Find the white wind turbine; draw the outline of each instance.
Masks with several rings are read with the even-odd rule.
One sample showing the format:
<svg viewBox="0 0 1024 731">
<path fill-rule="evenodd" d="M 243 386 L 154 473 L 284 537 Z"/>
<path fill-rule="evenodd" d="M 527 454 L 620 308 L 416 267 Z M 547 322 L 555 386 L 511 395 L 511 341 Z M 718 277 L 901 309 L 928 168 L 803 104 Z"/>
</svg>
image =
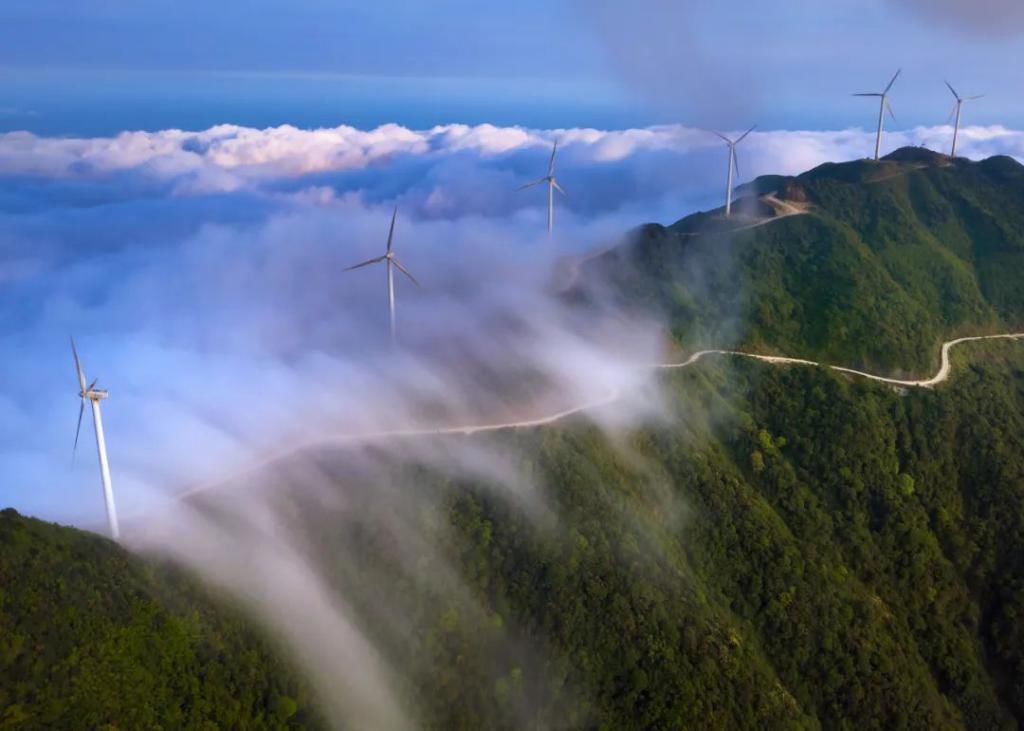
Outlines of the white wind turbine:
<svg viewBox="0 0 1024 731">
<path fill-rule="evenodd" d="M 954 134 L 951 153 L 951 157 L 955 158 L 958 139 L 958 135 L 961 118 L 961 112 L 962 106 L 965 101 L 973 101 L 981 98 L 985 95 L 974 96 L 965 98 L 961 98 L 948 81 L 945 82 L 955 98 L 955 104 L 950 116 L 950 120 L 955 116 Z"/>
<path fill-rule="evenodd" d="M 100 402 L 108 397 L 108 391 L 96 388 L 97 379 L 87 386 L 73 337 L 71 343 L 80 389 L 81 404 L 76 431 L 73 454 L 77 451 L 77 447 L 86 400 L 90 401 L 92 409 L 107 518 L 111 537 L 116 541 L 119 537 L 119 529 L 106 450 L 106 446 L 100 407 Z"/>
<path fill-rule="evenodd" d="M 864 93 L 854 94 L 854 96 L 865 97 L 880 97 L 880 109 L 876 139 L 875 154 L 874 158 L 877 162 L 880 156 L 880 146 L 884 123 L 884 115 L 887 110 L 891 117 L 896 119 L 888 100 L 888 95 L 895 82 L 901 73 L 901 68 L 893 77 L 883 92 L 877 93 Z"/>
<path fill-rule="evenodd" d="M 739 175 L 738 162 L 736 150 L 737 145 L 745 139 L 756 127 L 756 125 L 750 128 L 737 139 L 733 140 L 723 134 L 718 132 L 713 133 L 726 142 L 729 150 L 728 161 L 727 165 L 728 169 L 727 182 L 726 207 L 726 216 L 731 216 L 732 196 L 733 192 L 734 174 Z"/>
<path fill-rule="evenodd" d="M 556 189 L 565 196 L 566 194 L 557 181 L 555 177 L 555 167 L 558 144 L 555 140 L 552 150 L 549 162 L 547 175 L 524 185 L 516 190 L 523 190 L 544 183 L 548 183 L 547 233 L 551 236 L 553 225 L 553 191 Z"/>
<path fill-rule="evenodd" d="M 386 262 L 387 278 L 387 290 L 391 338 L 393 344 L 396 340 L 395 305 L 393 267 L 405 274 L 414 284 L 419 285 L 418 281 L 402 266 L 395 256 L 393 250 L 393 238 L 397 212 L 397 205 L 393 213 L 387 241 L 386 254 L 376 257 L 347 268 L 343 271 L 349 271 L 382 262 Z"/>
</svg>

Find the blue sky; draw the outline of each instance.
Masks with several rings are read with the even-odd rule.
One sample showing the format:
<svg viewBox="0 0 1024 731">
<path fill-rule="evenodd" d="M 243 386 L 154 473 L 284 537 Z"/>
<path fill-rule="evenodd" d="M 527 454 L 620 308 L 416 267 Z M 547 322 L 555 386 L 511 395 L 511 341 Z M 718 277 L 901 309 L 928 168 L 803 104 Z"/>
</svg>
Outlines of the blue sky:
<svg viewBox="0 0 1024 731">
<path fill-rule="evenodd" d="M 952 101 L 941 80 L 947 76 L 965 93 L 989 95 L 966 110 L 960 152 L 973 160 L 1002 152 L 1024 160 L 1022 39 L 1024 4 L 991 0 L 895 0 L 715 4 L 674 0 L 522 0 L 518 3 L 283 0 L 211 3 L 194 0 L 4 0 L 0 5 L 0 131 L 29 130 L 0 136 L 0 362 L 7 364 L 0 396 L 0 459 L 11 486 L 0 493 L 0 506 L 94 527 L 102 523 L 98 484 L 88 449 L 72 469 L 68 457 L 78 405 L 66 338 L 74 332 L 89 368 L 113 394 L 104 407 L 116 488 L 126 510 L 142 510 L 154 493 L 177 490 L 314 427 L 321 432 L 391 428 L 378 404 L 350 400 L 339 386 L 330 407 L 309 379 L 337 385 L 379 376 L 365 333 L 381 333 L 381 277 L 365 272 L 339 279 L 340 268 L 378 253 L 393 206 L 399 205 L 402 257 L 427 286 L 401 289 L 399 321 L 408 332 L 430 338 L 452 323 L 469 331 L 480 322 L 453 317 L 530 301 L 549 323 L 556 315 L 543 293 L 553 256 L 602 246 L 643 221 L 671 222 L 696 209 L 720 205 L 725 181 L 725 149 L 703 126 L 732 130 L 761 125 L 740 149 L 741 181 L 766 173 L 798 173 L 823 162 L 854 159 L 870 153 L 874 120 L 876 107 L 849 94 L 880 89 L 898 66 L 905 69 L 891 100 L 898 116 L 882 143 L 884 152 L 906 144 L 947 150 L 953 131 L 943 125 Z M 557 201 L 555 242 L 546 241 L 543 190 L 515 188 L 543 173 L 555 139 L 561 140 L 557 175 L 570 196 Z M 474 255 L 523 291 L 499 301 L 476 292 L 477 270 L 446 291 L 449 263 L 474 262 Z M 535 354 L 540 368 L 563 362 L 560 347 L 579 348 L 572 332 L 544 331 L 515 347 Z M 586 401 L 607 389 L 574 373 L 552 373 L 557 389 Z M 505 351 L 478 354 L 504 362 Z M 603 373 L 600 358 L 587 371 Z"/>
<path fill-rule="evenodd" d="M 989 94 L 972 114 L 979 123 L 1019 124 L 1024 114 L 1015 108 L 1014 91 L 1024 85 L 1021 5 L 1013 0 L 853 0 L 752 2 L 529 0 L 503 4 L 467 0 L 348 2 L 321 0 L 260 0 L 212 3 L 201 0 L 77 0 L 5 0 L 0 11 L 0 129 L 26 128 L 45 133 L 101 134 L 125 128 L 206 127 L 221 121 L 260 126 L 291 122 L 305 127 L 345 123 L 366 127 L 390 120 L 418 128 L 445 122 L 621 127 L 667 122 L 740 127 L 753 120 L 768 128 L 815 129 L 870 125 L 871 110 L 848 94 L 881 87 L 898 66 L 906 69 L 893 98 L 900 127 L 943 122 L 949 107 L 945 76 L 969 93 Z"/>
</svg>

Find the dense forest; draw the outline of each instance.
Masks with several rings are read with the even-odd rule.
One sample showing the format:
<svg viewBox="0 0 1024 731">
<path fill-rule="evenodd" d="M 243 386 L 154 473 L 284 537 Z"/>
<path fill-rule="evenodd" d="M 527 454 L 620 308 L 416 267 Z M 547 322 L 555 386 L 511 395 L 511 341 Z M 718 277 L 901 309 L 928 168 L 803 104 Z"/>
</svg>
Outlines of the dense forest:
<svg viewBox="0 0 1024 731">
<path fill-rule="evenodd" d="M 953 378 L 935 389 L 900 389 L 815 367 L 778 365 L 720 357 L 658 375 L 663 416 L 612 434 L 581 418 L 534 429 L 438 437 L 401 459 L 381 448 L 371 464 L 354 452 L 318 456 L 314 474 L 329 477 L 333 500 L 302 494 L 303 485 L 275 484 L 276 509 L 301 529 L 303 553 L 326 578 L 391 672 L 407 717 L 428 729 L 584 728 L 589 729 L 1013 729 L 1024 725 L 1024 350 L 1019 343 L 981 342 L 955 350 Z M 1004 157 L 975 163 L 904 149 L 880 164 L 856 162 L 755 181 L 734 224 L 709 214 L 642 229 L 631 243 L 586 263 L 584 283 L 604 277 L 622 301 L 666 314 L 679 345 L 739 345 L 878 370 L 927 371 L 947 336 L 1019 327 L 1024 319 L 1024 167 Z M 0 729 L 169 728 L 366 728 L 329 712 L 302 663 L 244 609 L 163 560 L 135 556 L 103 538 L 4 512 L 0 513 Z M 537 491 L 514 496 L 478 465 L 460 474 L 424 457 L 466 449 L 502 455 L 501 470 Z M 745 229 L 765 214 L 764 193 L 809 211 Z M 195 505 L 237 523 L 231 503 Z"/>
<path fill-rule="evenodd" d="M 723 361 L 665 377 L 676 419 L 668 426 L 637 430 L 626 445 L 612 444 L 594 428 L 577 425 L 532 431 L 517 436 L 560 519 L 556 538 L 492 492 L 467 483 L 435 483 L 421 474 L 416 489 L 438 489 L 448 523 L 437 535 L 482 608 L 482 618 L 460 617 L 445 598 L 423 589 L 415 605 L 424 671 L 413 677 L 417 707 L 430 728 L 580 727 L 618 729 L 687 728 L 1015 728 L 1024 716 L 1024 355 L 1011 345 L 980 345 L 957 358 L 957 378 L 942 390 L 904 392 L 810 368 Z M 353 552 L 374 545 L 365 580 L 392 570 L 398 586 L 403 572 L 388 560 L 387 537 L 361 535 L 338 540 Z M 392 661 L 416 672 L 408 644 L 392 648 Z M 530 659 L 516 649 L 526 642 L 539 653 Z"/>
<path fill-rule="evenodd" d="M 894 373 L 928 370 L 942 338 L 1024 326 L 1024 287 L 1020 287 L 1020 272 L 1024 270 L 1024 166 L 1009 157 L 995 157 L 976 163 L 915 148 L 904 148 L 878 162 L 862 161 L 825 165 L 795 177 L 769 176 L 751 182 L 728 223 L 718 212 L 692 215 L 670 226 L 647 225 L 635 233 L 631 242 L 586 263 L 583 283 L 610 281 L 625 307 L 653 309 L 666 317 L 677 341 L 685 347 L 739 345 L 769 352 Z M 763 226 L 748 227 L 766 213 L 765 193 L 807 210 L 807 214 L 784 217 Z"/>
<path fill-rule="evenodd" d="M 581 422 L 492 437 L 517 444 L 558 519 L 555 532 L 485 486 L 443 477 L 424 467 L 396 466 L 437 509 L 418 513 L 473 602 L 455 602 L 443 587 L 412 581 L 368 495 L 359 521 L 311 515 L 327 554 L 359 554 L 358 571 L 338 577 L 388 661 L 402 670 L 410 704 L 424 727 L 443 729 L 550 727 L 629 729 L 680 728 L 1015 728 L 1024 718 L 1024 353 L 1015 344 L 977 344 L 957 355 L 955 379 L 939 389 L 905 392 L 812 368 L 720 360 L 664 376 L 665 395 L 675 419 L 632 432 L 624 446 Z M 0 521 L 0 725 L 11 728 L 177 728 L 318 726 L 309 698 L 284 665 L 227 613 L 211 611 L 183 577 L 158 564 L 144 564 L 98 537 L 21 518 L 8 510 Z M 360 588 L 386 584 L 408 625 L 400 640 L 389 633 L 372 605 L 359 606 Z"/>
<path fill-rule="evenodd" d="M 0 729 L 135 729 L 290 728 L 318 722 L 301 681 L 228 605 L 211 603 L 193 581 L 165 564 L 143 561 L 100 536 L 27 518 L 10 509 L 0 511 Z"/>
</svg>

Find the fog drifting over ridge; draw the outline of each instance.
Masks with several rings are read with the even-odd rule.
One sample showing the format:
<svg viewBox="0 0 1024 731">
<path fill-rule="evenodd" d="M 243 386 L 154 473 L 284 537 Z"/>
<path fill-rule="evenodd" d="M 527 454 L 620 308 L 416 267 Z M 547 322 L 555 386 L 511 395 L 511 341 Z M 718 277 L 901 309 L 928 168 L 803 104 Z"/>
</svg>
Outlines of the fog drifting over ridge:
<svg viewBox="0 0 1024 731">
<path fill-rule="evenodd" d="M 385 323 L 382 271 L 340 272 L 344 266 L 381 253 L 392 205 L 401 207 L 395 245 L 404 263 L 427 284 L 421 291 L 404 280 L 398 283 L 399 328 L 407 335 L 429 335 L 486 290 L 480 313 L 553 306 L 545 292 L 557 256 L 607 243 L 640 222 L 670 222 L 696 208 L 720 205 L 725 148 L 708 132 L 677 126 L 609 131 L 590 129 L 550 130 L 454 125 L 420 131 L 389 125 L 372 130 L 276 128 L 257 130 L 224 125 L 203 131 L 127 132 L 113 138 L 45 138 L 26 133 L 0 134 L 0 242 L 1 354 L 7 387 L 0 396 L 0 461 L 7 465 L 12 485 L 4 502 L 45 517 L 99 524 L 89 436 L 84 433 L 77 467 L 67 467 L 77 408 L 66 337 L 79 336 L 87 373 L 113 392 L 106 409 L 118 498 L 128 502 L 143 473 L 164 483 L 190 468 L 216 468 L 195 455 L 212 447 L 233 448 L 204 419 L 165 410 L 169 403 L 201 403 L 203 413 L 243 417 L 242 437 L 269 420 L 277 399 L 302 399 L 304 381 L 343 382 L 344 368 L 332 371 L 330 355 L 353 348 L 365 326 L 378 335 Z M 861 157 L 872 149 L 871 131 L 846 130 L 829 132 L 756 131 L 740 149 L 741 181 L 763 173 L 796 173 L 823 162 Z M 545 195 L 537 189 L 515 192 L 517 185 L 543 174 L 552 141 L 559 140 L 558 176 L 569 197 L 556 199 L 556 241 L 549 246 L 543 235 Z M 999 127 L 966 127 L 960 148 L 970 158 L 1002 153 L 1024 157 L 1024 134 Z M 886 134 L 885 150 L 909 143 L 944 149 L 952 130 L 936 126 Z M 286 359 L 299 379 L 275 376 L 267 361 Z M 165 443 L 175 444 L 169 466 L 154 456 Z M 560 327 L 533 333 L 551 343 Z M 465 330 L 484 328 L 481 314 Z M 557 305 L 543 321 L 558 323 Z"/>
<path fill-rule="evenodd" d="M 600 321 L 581 321 L 551 290 L 561 256 L 612 243 L 637 223 L 675 220 L 695 208 L 720 204 L 726 150 L 710 133 L 681 127 L 605 131 L 448 126 L 420 132 L 402 127 L 256 130 L 224 125 L 196 133 L 173 130 L 92 139 L 46 138 L 24 133 L 0 134 L 0 358 L 6 365 L 0 400 L 0 457 L 12 486 L 2 501 L 24 512 L 87 526 L 101 526 L 102 504 L 88 414 L 74 467 L 69 457 L 78 403 L 67 336 L 75 334 L 87 376 L 112 394 L 103 405 L 114 487 L 130 545 L 169 555 L 235 596 L 281 640 L 317 689 L 331 719 L 361 727 L 415 727 L 415 689 L 431 672 L 429 655 L 416 668 L 397 663 L 388 647 L 410 631 L 409 617 L 455 610 L 471 625 L 494 625 L 492 610 L 470 591 L 445 549 L 449 537 L 439 490 L 396 469 L 410 461 L 449 481 L 466 480 L 528 518 L 532 539 L 558 541 L 557 516 L 513 436 L 379 441 L 367 446 L 342 437 L 386 431 L 513 421 L 625 396 L 586 415 L 621 462 L 629 464 L 650 508 L 619 516 L 642 540 L 681 512 L 654 465 L 632 463 L 620 429 L 661 418 L 654 375 L 638 365 L 659 360 L 660 323 L 630 320 L 612 309 Z M 741 181 L 762 173 L 796 173 L 822 162 L 862 157 L 873 147 L 872 132 L 848 130 L 832 132 L 755 132 L 740 149 Z M 382 267 L 343 272 L 347 266 L 382 253 L 394 205 L 400 207 L 394 248 L 423 286 L 397 278 L 399 353 L 389 349 Z M 554 239 L 544 236 L 544 191 L 514 189 L 543 173 L 554 140 L 561 141 L 557 175 L 568 196 L 556 200 Z M 961 149 L 969 156 L 1024 153 L 1024 135 L 1000 128 L 966 128 Z M 511 623 L 493 639 L 501 657 L 516 657 L 528 676 L 545 677 L 543 653 Z M 382 536 L 393 552 L 385 577 L 363 566 L 349 536 L 367 531 Z M 940 127 L 887 134 L 886 149 L 913 143 L 944 149 L 951 130 Z M 211 484 L 219 489 L 200 491 L 201 506 L 167 498 Z M 408 595 L 392 591 L 396 575 L 416 585 Z M 271 460 L 299 447 L 302 460 Z M 571 675 L 557 680 L 573 694 Z"/>
</svg>

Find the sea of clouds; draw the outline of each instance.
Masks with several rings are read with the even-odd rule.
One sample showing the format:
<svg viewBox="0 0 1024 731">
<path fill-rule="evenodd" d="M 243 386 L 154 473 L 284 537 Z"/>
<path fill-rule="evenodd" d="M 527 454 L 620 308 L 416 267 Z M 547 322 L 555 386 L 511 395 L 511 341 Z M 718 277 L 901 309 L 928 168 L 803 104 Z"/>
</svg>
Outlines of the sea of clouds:
<svg viewBox="0 0 1024 731">
<path fill-rule="evenodd" d="M 72 467 L 70 450 L 78 406 L 67 338 L 77 336 L 87 372 L 113 393 L 105 408 L 113 472 L 125 511 L 141 510 L 153 492 L 173 492 L 291 440 L 317 433 L 406 428 L 410 415 L 396 403 L 381 409 L 364 399 L 379 377 L 397 385 L 373 403 L 403 402 L 402 390 L 468 405 L 447 418 L 480 419 L 480 398 L 457 394 L 470 376 L 450 367 L 382 356 L 386 321 L 382 270 L 342 273 L 344 267 L 382 252 L 391 211 L 399 206 L 395 249 L 424 286 L 398 282 L 398 320 L 405 344 L 423 347 L 456 331 L 481 347 L 459 362 L 507 362 L 510 342 L 489 342 L 491 323 L 512 313 L 524 324 L 514 352 L 549 373 L 565 400 L 592 401 L 614 386 L 607 377 L 579 379 L 573 373 L 625 373 L 616 351 L 580 337 L 550 293 L 560 257 L 615 242 L 627 230 L 648 220 L 669 223 L 696 209 L 718 206 L 724 181 L 725 147 L 707 131 L 677 126 L 613 130 L 448 125 L 420 131 L 389 124 L 372 130 L 275 128 L 261 130 L 223 125 L 201 131 L 128 132 L 109 138 L 49 138 L 21 132 L 0 135 L 0 344 L 5 387 L 0 394 L 0 460 L 8 474 L 2 502 L 51 518 L 99 526 L 102 516 L 87 413 L 79 459 Z M 757 132 L 740 147 L 741 180 L 765 173 L 797 173 L 826 161 L 860 158 L 873 148 L 870 130 Z M 999 127 L 969 127 L 962 131 L 961 153 L 974 159 L 1000 153 L 1024 157 L 1024 134 Z M 559 140 L 557 177 L 569 195 L 556 199 L 554 240 L 543 235 L 546 197 L 541 187 L 517 192 L 518 185 L 544 174 L 551 145 Z M 945 149 L 952 129 L 934 126 L 886 134 L 886 149 L 910 144 Z"/>
<path fill-rule="evenodd" d="M 128 545 L 171 557 L 236 597 L 286 645 L 316 688 L 331 719 L 358 727 L 415 727 L 416 708 L 405 692 L 414 671 L 390 661 L 364 630 L 365 606 L 386 618 L 389 636 L 400 639 L 424 605 L 491 619 L 444 554 L 443 502 L 416 481 L 395 477 L 394 465 L 414 462 L 497 493 L 545 530 L 559 522 L 513 440 L 468 437 L 359 441 L 359 435 L 530 420 L 586 404 L 602 405 L 587 415 L 628 462 L 629 450 L 617 437 L 623 427 L 663 417 L 650 364 L 662 356 L 658 321 L 628 319 L 613 309 L 583 319 L 557 295 L 567 257 L 618 242 L 629 229 L 648 221 L 671 222 L 699 208 L 717 206 L 724 193 L 726 149 L 707 131 L 681 127 L 543 130 L 455 125 L 415 131 L 404 127 L 258 130 L 224 125 L 202 131 L 127 132 L 107 139 L 46 138 L 27 133 L 0 134 L 0 461 L 5 473 L 0 502 L 30 514 L 103 530 L 103 507 L 88 411 L 75 463 L 71 451 L 79 403 L 68 337 L 75 335 L 88 379 L 111 391 L 103 407 L 114 485 Z M 874 149 L 871 131 L 755 131 L 740 149 L 741 180 L 765 173 L 797 173 L 827 161 L 860 158 Z M 388 585 L 339 588 L 339 577 L 366 571 L 344 540 L 327 556 L 319 542 L 363 527 L 386 535 L 419 589 L 401 597 Z M 383 251 L 389 220 L 398 206 L 394 248 L 420 285 L 398 277 L 398 349 L 389 343 L 383 269 L 342 270 Z M 998 153 L 1024 156 L 1024 134 L 997 127 L 964 129 L 960 152 L 975 159 Z M 554 141 L 559 141 L 557 177 L 569 195 L 557 198 L 554 237 L 545 236 L 545 190 L 515 188 L 544 174 Z M 886 149 L 909 144 L 945 149 L 953 130 L 937 126 L 887 134 Z M 643 465 L 656 516 L 680 513 L 654 465 Z M 508 634 L 508 650 L 536 653 Z"/>
</svg>

